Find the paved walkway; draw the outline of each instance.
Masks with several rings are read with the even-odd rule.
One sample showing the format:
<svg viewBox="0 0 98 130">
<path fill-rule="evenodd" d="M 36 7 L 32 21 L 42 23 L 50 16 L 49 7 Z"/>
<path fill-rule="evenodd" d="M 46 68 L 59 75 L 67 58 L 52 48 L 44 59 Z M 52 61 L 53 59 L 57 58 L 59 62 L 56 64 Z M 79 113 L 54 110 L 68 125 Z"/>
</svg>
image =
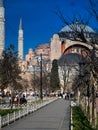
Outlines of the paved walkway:
<svg viewBox="0 0 98 130">
<path fill-rule="evenodd" d="M 8 126 L 3 127 L 1 130 L 70 130 L 69 125 L 70 127 L 70 101 L 62 99 L 59 99 L 42 108 L 29 115 L 18 120 Z"/>
</svg>

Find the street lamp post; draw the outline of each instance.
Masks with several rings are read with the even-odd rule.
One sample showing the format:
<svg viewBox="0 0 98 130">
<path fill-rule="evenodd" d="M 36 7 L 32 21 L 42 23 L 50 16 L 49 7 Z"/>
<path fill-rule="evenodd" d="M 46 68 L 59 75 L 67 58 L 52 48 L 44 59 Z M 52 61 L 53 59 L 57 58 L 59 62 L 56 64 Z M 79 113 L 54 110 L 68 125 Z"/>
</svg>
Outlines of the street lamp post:
<svg viewBox="0 0 98 130">
<path fill-rule="evenodd" d="M 39 60 L 40 64 L 40 98 L 42 101 L 43 97 L 42 86 L 42 54 L 40 54 L 40 56 L 38 60 Z"/>
<path fill-rule="evenodd" d="M 33 76 L 33 90 L 35 95 L 35 65 L 31 65 L 33 66 L 33 74 L 32 72 Z"/>
</svg>

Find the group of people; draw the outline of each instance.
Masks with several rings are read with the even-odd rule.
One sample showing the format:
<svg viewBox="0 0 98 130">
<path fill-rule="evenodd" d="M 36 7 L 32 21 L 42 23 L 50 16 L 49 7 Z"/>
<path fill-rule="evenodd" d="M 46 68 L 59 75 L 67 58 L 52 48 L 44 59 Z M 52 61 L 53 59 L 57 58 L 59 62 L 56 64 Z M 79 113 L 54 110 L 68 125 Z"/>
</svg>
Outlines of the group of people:
<svg viewBox="0 0 98 130">
<path fill-rule="evenodd" d="M 68 100 L 73 96 L 69 93 L 65 92 L 66 93 L 60 93 L 58 96 L 64 99 Z"/>
<path fill-rule="evenodd" d="M 22 95 L 19 99 L 19 96 L 15 95 L 17 96 L 13 97 L 12 102 L 14 104 L 26 104 L 27 102 L 25 95 Z"/>
</svg>

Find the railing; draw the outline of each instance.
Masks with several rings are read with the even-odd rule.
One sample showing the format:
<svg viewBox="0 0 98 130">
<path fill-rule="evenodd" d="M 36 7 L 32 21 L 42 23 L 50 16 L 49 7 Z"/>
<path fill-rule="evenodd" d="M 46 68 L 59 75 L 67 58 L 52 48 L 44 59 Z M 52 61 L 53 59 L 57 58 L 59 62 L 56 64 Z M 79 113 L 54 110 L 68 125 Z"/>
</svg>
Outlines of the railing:
<svg viewBox="0 0 98 130">
<path fill-rule="evenodd" d="M 13 111 L 15 112 L 9 114 L 8 112 L 8 114 L 4 116 L 0 116 L 0 128 L 1 128 L 6 125 L 8 125 L 16 120 L 29 114 L 33 112 L 46 105 L 52 102 L 58 98 L 49 98 L 48 100 L 42 101 L 40 103 L 34 102 L 36 103 L 28 104 L 27 105 L 20 107 L 23 108 L 17 111 Z"/>
</svg>

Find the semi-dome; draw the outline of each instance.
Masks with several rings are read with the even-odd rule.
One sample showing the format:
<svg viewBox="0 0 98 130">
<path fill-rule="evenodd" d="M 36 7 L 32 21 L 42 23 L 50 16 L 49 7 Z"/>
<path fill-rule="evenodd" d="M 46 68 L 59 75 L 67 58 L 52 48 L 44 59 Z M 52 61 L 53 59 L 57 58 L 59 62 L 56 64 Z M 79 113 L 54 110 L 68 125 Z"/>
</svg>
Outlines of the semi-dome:
<svg viewBox="0 0 98 130">
<path fill-rule="evenodd" d="M 71 24 L 64 27 L 59 31 L 62 32 L 73 32 L 77 30 L 78 31 L 84 30 L 82 31 L 84 32 L 94 33 L 94 30 L 90 27 L 84 24 L 76 23 L 75 24 Z"/>
<path fill-rule="evenodd" d="M 65 65 L 75 65 L 80 63 L 81 62 L 83 57 L 80 55 L 76 53 L 70 53 L 62 56 L 61 57 L 58 61 L 58 65 L 60 66 Z"/>
</svg>

